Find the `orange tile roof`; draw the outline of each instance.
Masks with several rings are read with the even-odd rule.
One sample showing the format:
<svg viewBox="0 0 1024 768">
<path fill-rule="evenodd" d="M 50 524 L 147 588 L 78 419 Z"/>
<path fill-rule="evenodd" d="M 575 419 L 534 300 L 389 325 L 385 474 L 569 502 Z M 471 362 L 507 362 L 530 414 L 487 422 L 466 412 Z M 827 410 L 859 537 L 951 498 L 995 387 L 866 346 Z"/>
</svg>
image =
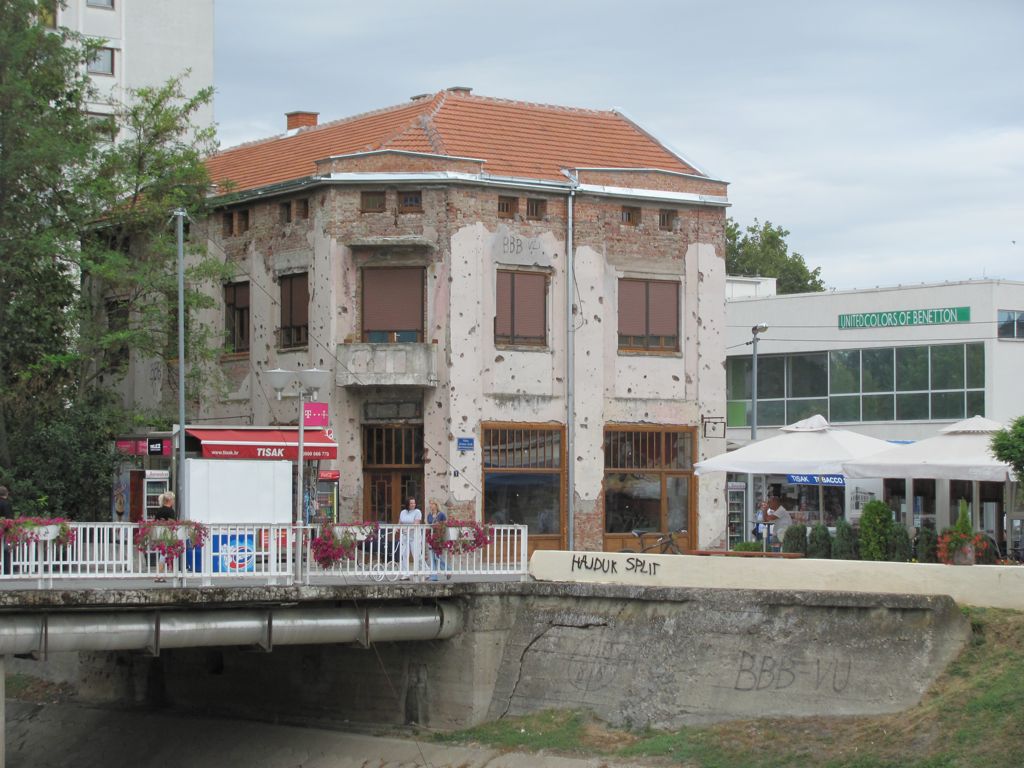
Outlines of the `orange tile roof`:
<svg viewBox="0 0 1024 768">
<path fill-rule="evenodd" d="M 208 159 L 207 164 L 213 182 L 230 181 L 237 192 L 314 175 L 316 161 L 332 156 L 368 151 L 390 149 L 485 159 L 484 171 L 492 175 L 564 181 L 563 169 L 590 167 L 651 168 L 702 175 L 619 113 L 544 105 L 479 96 L 463 91 L 446 90 L 411 102 L 304 129 L 291 136 L 280 136 L 224 150 Z"/>
</svg>

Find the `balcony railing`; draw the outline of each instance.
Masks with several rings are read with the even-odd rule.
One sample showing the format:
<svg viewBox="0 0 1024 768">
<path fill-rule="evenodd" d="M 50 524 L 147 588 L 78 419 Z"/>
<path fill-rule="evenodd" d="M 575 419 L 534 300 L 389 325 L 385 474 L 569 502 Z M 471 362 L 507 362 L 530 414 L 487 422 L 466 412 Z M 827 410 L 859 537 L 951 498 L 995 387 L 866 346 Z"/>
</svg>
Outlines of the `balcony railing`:
<svg viewBox="0 0 1024 768">
<path fill-rule="evenodd" d="M 426 526 L 380 525 L 357 526 L 351 530 L 358 543 L 351 558 L 343 558 L 331 567 L 323 568 L 314 561 L 310 542 L 320 532 L 317 526 L 268 525 L 209 525 L 207 539 L 200 548 L 186 544 L 182 553 L 169 562 L 156 550 L 140 551 L 136 545 L 138 525 L 129 523 L 71 523 L 75 539 L 66 546 L 53 541 L 35 541 L 6 547 L 0 585 L 28 588 L 52 588 L 56 583 L 92 581 L 105 588 L 117 581 L 128 586 L 159 583 L 179 587 L 223 586 L 229 583 L 264 584 L 316 584 L 460 578 L 525 577 L 527 570 L 527 528 L 519 525 L 491 525 L 492 543 L 470 552 L 433 557 L 426 541 Z M 296 536 L 301 536 L 301 562 L 295 564 Z"/>
<path fill-rule="evenodd" d="M 432 388 L 437 385 L 437 345 L 420 343 L 354 343 L 339 345 L 337 349 L 337 385 L 350 387 L 367 386 L 414 386 Z"/>
</svg>

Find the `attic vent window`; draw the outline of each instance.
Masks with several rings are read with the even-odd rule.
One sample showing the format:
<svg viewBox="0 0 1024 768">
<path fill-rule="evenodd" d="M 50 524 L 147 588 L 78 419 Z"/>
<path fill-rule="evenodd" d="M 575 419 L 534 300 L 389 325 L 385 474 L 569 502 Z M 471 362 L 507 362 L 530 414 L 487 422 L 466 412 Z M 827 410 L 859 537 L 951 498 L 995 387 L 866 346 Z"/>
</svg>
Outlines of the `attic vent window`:
<svg viewBox="0 0 1024 768">
<path fill-rule="evenodd" d="M 361 200 L 360 209 L 362 213 L 373 212 L 384 212 L 386 204 L 386 196 L 384 191 L 365 191 L 361 193 Z"/>
<path fill-rule="evenodd" d="M 534 198 L 527 198 L 526 218 L 532 220 L 542 220 L 546 215 L 546 200 Z"/>
<path fill-rule="evenodd" d="M 498 218 L 513 219 L 518 212 L 518 198 L 509 196 L 498 196 Z"/>
<path fill-rule="evenodd" d="M 640 224 L 641 218 L 641 210 L 639 207 L 623 206 L 621 210 L 620 220 L 623 225 L 632 226 L 636 226 Z"/>
</svg>

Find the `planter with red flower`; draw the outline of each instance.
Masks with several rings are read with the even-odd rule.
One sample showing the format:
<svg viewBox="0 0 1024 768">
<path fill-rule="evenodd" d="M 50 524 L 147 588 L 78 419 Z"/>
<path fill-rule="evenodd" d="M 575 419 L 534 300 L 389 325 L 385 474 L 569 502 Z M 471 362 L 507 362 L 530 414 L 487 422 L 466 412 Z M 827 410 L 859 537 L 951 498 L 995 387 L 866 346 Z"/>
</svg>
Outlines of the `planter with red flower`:
<svg viewBox="0 0 1024 768">
<path fill-rule="evenodd" d="M 466 521 L 450 520 L 436 523 L 429 528 L 426 535 L 427 545 L 436 555 L 453 555 L 466 554 L 484 548 L 492 543 L 494 536 L 493 527 L 474 521 Z"/>
<path fill-rule="evenodd" d="M 957 522 L 953 527 L 942 532 L 938 539 L 937 552 L 940 561 L 945 564 L 956 565 L 974 565 L 977 558 L 986 552 L 989 546 L 988 540 L 983 533 L 974 533 L 965 499 L 961 500 Z"/>
<path fill-rule="evenodd" d="M 23 517 L 12 519 L 8 518 L 0 519 L 0 534 L 9 546 L 15 547 L 28 543 L 47 542 L 52 541 L 56 546 L 67 547 L 74 543 L 77 537 L 77 531 L 71 527 L 70 521 L 63 518 L 48 518 Z"/>
<path fill-rule="evenodd" d="M 379 523 L 365 524 L 367 523 L 334 525 L 326 522 L 321 524 L 319 534 L 311 539 L 310 546 L 312 559 L 322 568 L 329 569 L 341 561 L 353 559 L 360 544 L 370 538 L 375 538 L 379 529 Z"/>
<path fill-rule="evenodd" d="M 203 524 L 193 521 L 159 520 L 146 520 L 138 524 L 134 539 L 135 548 L 142 553 L 155 552 L 168 566 L 172 566 L 176 559 L 185 553 L 186 547 L 195 548 L 202 547 L 208 535 L 208 528 Z"/>
</svg>

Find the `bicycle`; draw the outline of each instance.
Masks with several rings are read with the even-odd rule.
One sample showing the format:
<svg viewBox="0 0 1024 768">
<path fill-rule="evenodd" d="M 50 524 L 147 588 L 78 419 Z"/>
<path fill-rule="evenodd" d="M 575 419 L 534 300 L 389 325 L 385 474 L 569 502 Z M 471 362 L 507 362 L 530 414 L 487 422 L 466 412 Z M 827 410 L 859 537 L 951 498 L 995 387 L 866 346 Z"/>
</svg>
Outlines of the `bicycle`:
<svg viewBox="0 0 1024 768">
<path fill-rule="evenodd" d="M 659 550 L 653 554 L 675 554 L 680 555 L 684 554 L 674 539 L 674 533 L 684 533 L 683 529 L 676 532 L 656 532 L 636 530 L 630 531 L 639 541 L 640 549 L 624 548 L 619 550 L 620 553 L 635 554 L 649 553 L 653 550 Z M 650 544 L 644 545 L 644 536 L 658 536 L 657 540 Z"/>
</svg>

